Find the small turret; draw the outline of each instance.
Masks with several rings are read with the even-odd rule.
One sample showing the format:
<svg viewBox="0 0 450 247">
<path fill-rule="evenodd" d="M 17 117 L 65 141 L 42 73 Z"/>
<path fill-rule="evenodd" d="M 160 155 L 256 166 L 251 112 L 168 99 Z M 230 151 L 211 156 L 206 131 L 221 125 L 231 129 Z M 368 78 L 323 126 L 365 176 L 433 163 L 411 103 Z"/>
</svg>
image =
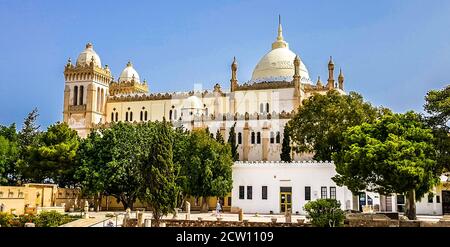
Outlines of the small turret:
<svg viewBox="0 0 450 247">
<path fill-rule="evenodd" d="M 333 89 L 334 87 L 334 81 L 335 83 L 334 76 L 334 63 L 331 56 L 330 55 L 330 59 L 328 65 L 328 69 L 329 73 L 327 87 L 329 89 Z"/>
<path fill-rule="evenodd" d="M 318 79 L 316 85 L 318 89 L 319 89 L 323 87 L 323 85 L 321 81 L 320 76 L 318 76 Z"/>
<path fill-rule="evenodd" d="M 237 82 L 238 82 L 237 77 L 237 69 L 238 67 L 237 62 L 235 56 L 231 65 L 231 81 L 230 79 L 231 85 L 231 90 L 232 92 L 235 91 L 238 85 Z"/>
<path fill-rule="evenodd" d="M 344 86 L 344 76 L 341 68 L 339 73 L 338 80 L 338 85 L 339 89 L 343 90 Z"/>
</svg>

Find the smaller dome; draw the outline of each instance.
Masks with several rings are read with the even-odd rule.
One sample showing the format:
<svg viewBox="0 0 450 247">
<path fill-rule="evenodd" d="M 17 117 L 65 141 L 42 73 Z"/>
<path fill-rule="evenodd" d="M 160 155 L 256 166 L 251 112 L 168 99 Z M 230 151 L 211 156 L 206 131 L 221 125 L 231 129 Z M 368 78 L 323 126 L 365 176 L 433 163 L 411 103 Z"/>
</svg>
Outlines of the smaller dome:
<svg viewBox="0 0 450 247">
<path fill-rule="evenodd" d="M 87 43 L 84 51 L 81 52 L 78 57 L 77 60 L 76 64 L 77 66 L 90 65 L 90 62 L 93 61 L 95 66 L 102 67 L 100 58 L 94 50 L 93 47 L 92 43 Z"/>
<path fill-rule="evenodd" d="M 139 75 L 135 69 L 133 67 L 132 63 L 129 61 L 127 64 L 126 68 L 123 70 L 119 77 L 119 82 L 125 82 L 134 80 L 136 82 L 140 83 L 140 79 Z"/>
<path fill-rule="evenodd" d="M 196 96 L 189 96 L 183 103 L 183 109 L 203 109 L 203 104 L 201 100 Z"/>
</svg>

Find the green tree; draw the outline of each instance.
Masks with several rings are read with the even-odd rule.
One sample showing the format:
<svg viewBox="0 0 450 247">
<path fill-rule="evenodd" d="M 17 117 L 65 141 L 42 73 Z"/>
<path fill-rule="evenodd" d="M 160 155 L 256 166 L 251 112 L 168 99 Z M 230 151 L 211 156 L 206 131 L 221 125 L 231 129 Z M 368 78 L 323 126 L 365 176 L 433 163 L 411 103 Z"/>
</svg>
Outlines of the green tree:
<svg viewBox="0 0 450 247">
<path fill-rule="evenodd" d="M 22 167 L 22 174 L 30 180 L 30 181 L 39 183 L 50 182 L 58 184 L 60 187 L 75 186 L 76 182 L 74 176 L 76 170 L 75 159 L 79 143 L 79 138 L 76 131 L 70 128 L 67 123 L 57 123 L 48 127 L 47 131 L 42 133 L 39 137 L 39 145 L 29 145 L 24 152 L 24 159 L 28 165 L 26 167 Z"/>
<path fill-rule="evenodd" d="M 19 132 L 18 136 L 19 158 L 16 164 L 18 172 L 17 173 L 17 179 L 18 183 L 32 182 L 32 178 L 28 177 L 26 172 L 29 166 L 30 166 L 29 161 L 30 154 L 29 151 L 32 148 L 39 146 L 39 137 L 41 133 L 39 130 L 40 126 L 36 122 L 39 115 L 37 108 L 34 108 L 27 116 L 24 121 L 22 128 Z"/>
<path fill-rule="evenodd" d="M 15 124 L 11 124 L 9 127 L 0 125 L 0 185 L 16 185 L 17 181 L 17 161 L 19 157 L 19 149 L 17 141 L 18 137 Z"/>
<path fill-rule="evenodd" d="M 406 213 L 409 219 L 415 219 L 415 205 L 416 197 L 420 198 L 439 181 L 440 169 L 436 161 L 436 153 L 433 143 L 432 130 L 425 126 L 419 115 L 412 112 L 404 114 L 388 114 L 373 123 L 365 123 L 350 128 L 343 134 L 344 140 L 341 149 L 332 156 L 338 174 L 332 179 L 340 186 L 345 185 L 355 194 L 364 190 L 377 192 L 384 195 L 393 193 L 406 194 L 407 198 Z"/>
<path fill-rule="evenodd" d="M 38 137 L 40 132 L 39 130 L 40 126 L 36 123 L 37 119 L 38 115 L 39 116 L 37 108 L 34 108 L 27 116 L 24 121 L 23 126 L 19 133 L 19 140 L 20 150 L 24 150 L 29 146 L 37 145 L 38 141 Z"/>
<path fill-rule="evenodd" d="M 236 142 L 236 131 L 235 133 L 236 121 L 230 129 L 228 140 L 229 141 L 227 141 L 231 148 L 231 152 L 233 160 L 234 161 L 235 161 L 239 160 L 238 145 Z"/>
<path fill-rule="evenodd" d="M 426 120 L 428 125 L 433 129 L 433 133 L 435 137 L 435 142 L 434 144 L 438 153 L 438 164 L 442 166 L 446 171 L 450 171 L 450 129 L 449 125 L 450 115 L 450 85 L 441 90 L 432 90 L 428 92 L 425 98 L 426 102 L 424 107 L 429 116 Z"/>
<path fill-rule="evenodd" d="M 216 141 L 217 141 L 222 144 L 224 144 L 224 139 L 219 129 L 216 131 L 216 135 L 215 137 Z"/>
<path fill-rule="evenodd" d="M 340 150 L 342 139 L 342 133 L 349 127 L 365 123 L 373 122 L 382 111 L 387 111 L 384 109 L 378 110 L 368 103 L 364 101 L 362 96 L 352 91 L 349 95 L 342 95 L 334 90 L 330 90 L 326 95 L 316 94 L 309 98 L 303 101 L 303 105 L 299 107 L 298 113 L 288 122 L 291 129 L 291 139 L 295 145 L 295 151 L 300 152 L 315 152 L 314 159 L 319 160 L 331 160 L 332 153 Z"/>
<path fill-rule="evenodd" d="M 113 196 L 127 208 L 133 209 L 133 205 L 137 198 L 142 181 L 139 161 L 141 153 L 141 149 L 137 143 L 139 143 L 137 127 L 129 123 L 118 122 L 113 124 L 108 128 L 100 129 L 98 134 L 94 132 L 89 135 L 83 142 L 78 153 L 78 157 L 79 167 L 75 175 L 80 181 L 84 193 L 96 196 L 100 193 Z"/>
<path fill-rule="evenodd" d="M 283 134 L 282 148 L 280 156 L 281 160 L 285 162 L 290 162 L 292 161 L 291 154 L 290 135 L 290 132 L 289 127 L 286 123 Z"/>
<path fill-rule="evenodd" d="M 170 125 L 164 122 L 148 123 L 140 125 L 140 138 L 138 138 L 140 148 L 142 149 L 140 154 L 141 158 L 139 162 L 143 179 L 139 198 L 150 205 L 152 209 L 153 218 L 157 227 L 161 218 L 174 210 L 178 205 L 177 201 L 179 197 L 180 187 L 177 181 L 179 174 L 179 167 L 173 163 L 173 147 L 175 135 Z"/>
<path fill-rule="evenodd" d="M 202 211 L 207 210 L 207 197 L 213 196 L 218 197 L 226 196 L 232 190 L 232 175 L 231 177 L 233 163 L 230 146 L 227 144 L 223 144 L 210 137 L 204 130 L 197 130 L 192 132 L 189 138 L 189 149 L 187 149 L 183 159 L 179 161 L 182 165 L 182 176 L 187 178 L 184 184 L 184 192 L 189 195 L 203 198 L 202 207 Z"/>
</svg>

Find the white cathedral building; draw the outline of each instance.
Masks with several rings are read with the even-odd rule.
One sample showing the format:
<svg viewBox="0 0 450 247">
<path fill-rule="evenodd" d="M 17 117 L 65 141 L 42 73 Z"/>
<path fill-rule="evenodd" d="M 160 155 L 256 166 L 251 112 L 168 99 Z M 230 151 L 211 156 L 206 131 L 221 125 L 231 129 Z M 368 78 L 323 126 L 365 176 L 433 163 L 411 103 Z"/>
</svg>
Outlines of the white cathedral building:
<svg viewBox="0 0 450 247">
<path fill-rule="evenodd" d="M 324 94 L 330 90 L 336 90 L 344 94 L 344 77 L 341 69 L 335 81 L 335 67 L 331 56 L 328 65 L 328 80 L 323 84 L 320 78 L 313 84 L 306 66 L 300 56 L 292 51 L 283 36 L 281 21 L 278 26 L 278 34 L 270 49 L 256 65 L 249 81 L 244 83 L 239 82 L 237 77 L 238 65 L 235 58 L 232 63 L 229 90 L 225 90 L 217 83 L 212 90 L 195 90 L 188 92 L 160 93 L 152 92 L 148 81 L 142 80 L 130 61 L 126 65 L 116 81 L 114 80 L 111 70 L 107 65 L 103 66 L 100 57 L 95 51 L 92 44 L 88 43 L 73 65 L 69 58 L 64 70 L 65 82 L 63 120 L 82 137 L 86 137 L 92 129 L 115 122 L 136 122 L 169 120 L 176 126 L 183 126 L 187 129 L 208 128 L 213 133 L 219 130 L 226 141 L 231 126 L 235 125 L 239 156 L 239 160 L 233 167 L 233 189 L 230 196 L 221 200 L 225 207 L 241 207 L 245 212 L 276 213 L 283 212 L 289 209 L 295 212 L 303 213 L 303 207 L 306 202 L 318 198 L 335 198 L 341 201 L 342 209 L 358 209 L 359 199 L 344 187 L 337 187 L 331 178 L 335 174 L 334 163 L 310 161 L 311 154 L 293 154 L 293 163 L 280 163 L 281 144 L 285 125 L 301 106 L 301 102 L 314 94 Z M 386 206 L 387 198 L 378 198 L 379 206 L 395 210 L 395 206 Z"/>
</svg>

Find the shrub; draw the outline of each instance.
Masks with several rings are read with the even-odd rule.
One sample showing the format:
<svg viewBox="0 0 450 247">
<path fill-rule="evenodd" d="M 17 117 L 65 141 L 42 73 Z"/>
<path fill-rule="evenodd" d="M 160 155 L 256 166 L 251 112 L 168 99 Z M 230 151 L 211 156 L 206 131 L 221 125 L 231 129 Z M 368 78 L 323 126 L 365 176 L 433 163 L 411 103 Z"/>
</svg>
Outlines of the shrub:
<svg viewBox="0 0 450 247">
<path fill-rule="evenodd" d="M 53 211 L 45 211 L 47 212 L 42 212 L 38 215 L 35 224 L 36 222 L 36 227 L 56 227 L 71 221 L 73 220 L 70 217 L 60 213 Z"/>
<path fill-rule="evenodd" d="M 14 216 L 11 214 L 3 212 L 0 212 L 0 226 L 3 227 L 11 227 L 14 219 Z"/>
<path fill-rule="evenodd" d="M 18 224 L 17 226 L 22 227 L 24 227 L 25 223 L 29 223 L 30 222 L 35 223 L 37 218 L 37 216 L 33 214 L 23 214 L 25 215 L 21 215 L 15 220 L 19 223 Z"/>
<path fill-rule="evenodd" d="M 314 226 L 323 227 L 333 227 L 342 226 L 345 218 L 344 212 L 340 208 L 340 202 L 334 199 L 319 199 L 317 200 L 308 202 L 304 207 L 304 209 L 307 213 L 307 218 L 311 220 L 311 222 Z"/>
</svg>

